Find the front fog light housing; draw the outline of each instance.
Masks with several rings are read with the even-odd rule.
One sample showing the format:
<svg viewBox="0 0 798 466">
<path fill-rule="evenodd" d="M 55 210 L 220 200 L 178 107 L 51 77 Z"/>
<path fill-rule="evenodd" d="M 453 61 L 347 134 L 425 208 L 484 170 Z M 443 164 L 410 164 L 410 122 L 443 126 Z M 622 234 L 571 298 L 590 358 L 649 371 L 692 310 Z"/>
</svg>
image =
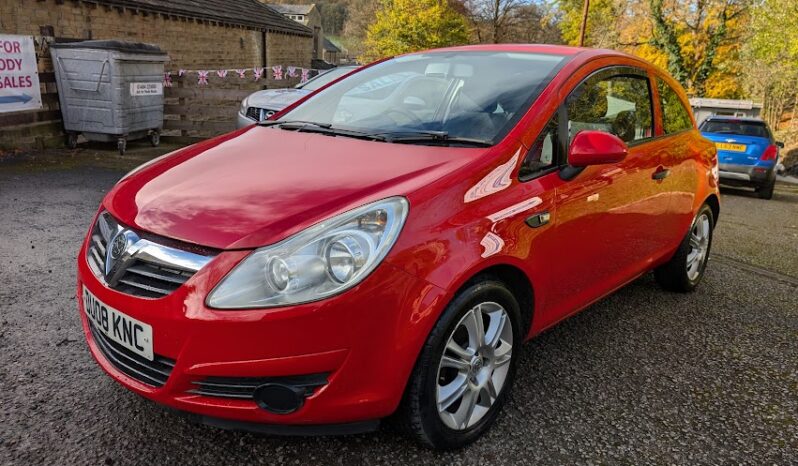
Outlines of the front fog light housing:
<svg viewBox="0 0 798 466">
<path fill-rule="evenodd" d="M 409 209 L 407 200 L 402 197 L 393 197 L 363 206 L 319 223 L 277 244 L 256 250 L 235 267 L 210 294 L 207 300 L 208 306 L 220 309 L 266 308 L 297 304 L 319 300 L 344 291 L 358 284 L 379 265 L 395 242 L 404 224 Z"/>
</svg>

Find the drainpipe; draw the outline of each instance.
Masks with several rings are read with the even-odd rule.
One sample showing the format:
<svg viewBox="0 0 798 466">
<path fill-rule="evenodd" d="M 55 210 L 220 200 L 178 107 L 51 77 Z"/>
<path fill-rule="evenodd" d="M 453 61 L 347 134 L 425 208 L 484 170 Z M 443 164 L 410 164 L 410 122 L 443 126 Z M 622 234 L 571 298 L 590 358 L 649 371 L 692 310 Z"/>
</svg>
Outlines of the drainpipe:
<svg viewBox="0 0 798 466">
<path fill-rule="evenodd" d="M 267 62 L 267 32 L 266 30 L 262 30 L 261 36 L 262 42 L 262 65 L 265 69 L 266 68 L 268 67 Z"/>
</svg>

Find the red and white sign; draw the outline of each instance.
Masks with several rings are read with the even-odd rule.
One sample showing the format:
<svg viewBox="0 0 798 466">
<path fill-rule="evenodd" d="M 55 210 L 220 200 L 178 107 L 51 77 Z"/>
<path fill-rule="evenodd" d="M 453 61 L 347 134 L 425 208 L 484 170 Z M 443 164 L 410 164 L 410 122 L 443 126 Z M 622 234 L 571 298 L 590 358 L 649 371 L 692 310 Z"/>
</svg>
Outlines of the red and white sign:
<svg viewBox="0 0 798 466">
<path fill-rule="evenodd" d="M 8 35 L 0 34 L 0 113 L 42 109 L 42 104 L 36 57 L 35 45 L 32 36 Z"/>
</svg>

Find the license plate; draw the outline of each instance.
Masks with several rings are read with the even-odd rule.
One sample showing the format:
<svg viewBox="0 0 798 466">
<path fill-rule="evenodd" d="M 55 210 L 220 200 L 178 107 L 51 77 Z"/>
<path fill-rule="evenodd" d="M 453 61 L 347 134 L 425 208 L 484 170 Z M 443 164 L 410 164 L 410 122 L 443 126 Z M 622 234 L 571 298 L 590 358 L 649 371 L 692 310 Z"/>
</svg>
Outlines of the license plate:
<svg viewBox="0 0 798 466">
<path fill-rule="evenodd" d="M 716 143 L 716 144 L 717 149 L 722 150 L 738 152 L 745 152 L 746 148 L 745 144 L 720 143 Z"/>
<path fill-rule="evenodd" d="M 151 361 L 153 360 L 153 347 L 152 326 L 131 317 L 105 304 L 97 298 L 84 286 L 83 290 L 84 310 L 96 329 L 115 342 L 135 353 Z"/>
</svg>

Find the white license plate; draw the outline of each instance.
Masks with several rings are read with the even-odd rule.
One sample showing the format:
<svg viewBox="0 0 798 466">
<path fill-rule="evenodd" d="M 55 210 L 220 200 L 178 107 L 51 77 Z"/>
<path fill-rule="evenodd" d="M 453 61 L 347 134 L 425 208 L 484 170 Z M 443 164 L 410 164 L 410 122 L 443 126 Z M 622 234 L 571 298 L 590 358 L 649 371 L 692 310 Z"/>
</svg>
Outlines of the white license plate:
<svg viewBox="0 0 798 466">
<path fill-rule="evenodd" d="M 105 304 L 97 298 L 84 286 L 83 291 L 84 309 L 88 318 L 93 322 L 95 328 L 112 340 L 133 352 L 149 360 L 153 360 L 153 347 L 152 326 L 131 317 Z"/>
</svg>

